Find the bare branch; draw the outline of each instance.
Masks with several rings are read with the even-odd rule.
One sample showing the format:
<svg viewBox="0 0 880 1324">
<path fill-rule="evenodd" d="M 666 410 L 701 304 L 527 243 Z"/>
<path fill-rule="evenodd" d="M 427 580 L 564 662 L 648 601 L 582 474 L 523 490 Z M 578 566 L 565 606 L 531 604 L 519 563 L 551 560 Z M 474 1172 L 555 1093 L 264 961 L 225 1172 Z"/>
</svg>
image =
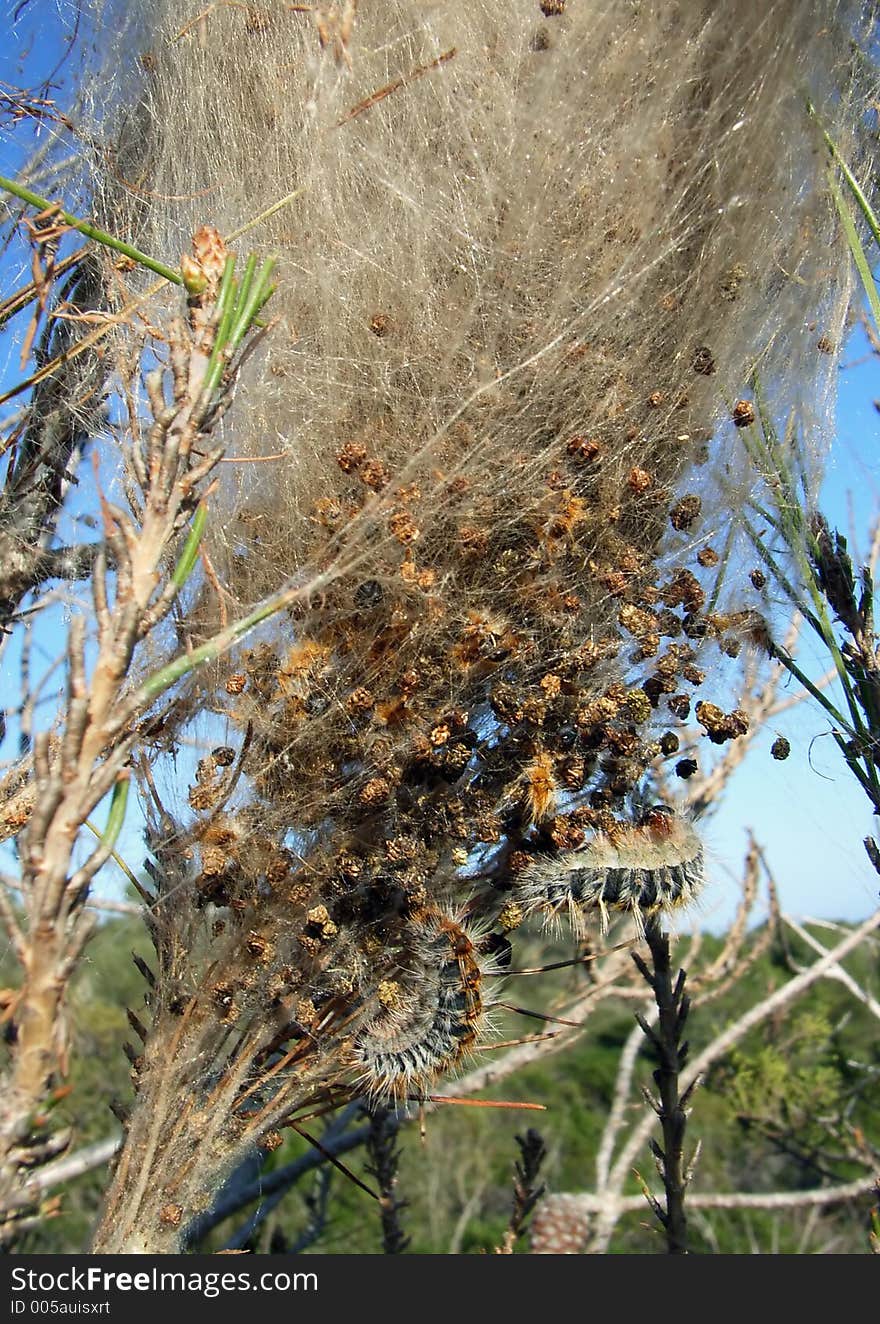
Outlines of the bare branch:
<svg viewBox="0 0 880 1324">
<path fill-rule="evenodd" d="M 880 1019 L 880 1003 L 870 994 L 840 965 L 836 963 L 828 968 L 826 977 L 834 979 L 843 984 L 853 996 L 867 1008 L 875 1018 Z M 783 915 L 781 921 L 800 937 L 803 942 L 822 957 L 827 957 L 828 951 L 809 931 L 790 916 Z"/>
</svg>

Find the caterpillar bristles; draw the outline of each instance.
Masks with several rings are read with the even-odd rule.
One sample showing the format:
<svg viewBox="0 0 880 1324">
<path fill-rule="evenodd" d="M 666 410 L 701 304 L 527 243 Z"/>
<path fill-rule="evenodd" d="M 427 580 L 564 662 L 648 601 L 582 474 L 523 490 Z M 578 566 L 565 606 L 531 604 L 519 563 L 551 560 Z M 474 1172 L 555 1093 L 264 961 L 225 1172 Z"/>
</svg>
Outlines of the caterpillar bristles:
<svg viewBox="0 0 880 1324">
<path fill-rule="evenodd" d="M 459 1064 L 491 1030 L 483 984 L 486 978 L 498 973 L 495 961 L 480 951 L 482 934 L 465 921 L 433 907 L 408 920 L 396 970 L 379 985 L 376 996 L 380 1009 L 356 1034 L 352 1050 L 360 1071 L 358 1082 L 372 1098 L 402 1100 Z"/>
<path fill-rule="evenodd" d="M 597 833 L 581 850 L 538 860 L 517 880 L 516 897 L 527 913 L 542 913 L 554 920 L 567 913 L 576 932 L 583 929 L 586 918 L 597 913 L 603 933 L 608 928 L 610 911 L 631 915 L 640 933 L 647 917 L 684 908 L 696 900 L 704 883 L 704 857 L 702 844 L 692 825 L 674 814 L 667 806 L 653 806 L 633 825 L 623 825 L 613 833 Z"/>
</svg>

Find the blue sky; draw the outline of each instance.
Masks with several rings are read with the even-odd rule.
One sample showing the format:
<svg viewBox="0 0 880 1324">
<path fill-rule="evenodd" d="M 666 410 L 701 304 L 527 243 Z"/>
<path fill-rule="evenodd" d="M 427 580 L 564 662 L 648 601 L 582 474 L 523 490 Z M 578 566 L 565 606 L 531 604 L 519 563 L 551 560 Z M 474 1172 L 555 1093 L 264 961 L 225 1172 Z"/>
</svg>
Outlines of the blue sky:
<svg viewBox="0 0 880 1324">
<path fill-rule="evenodd" d="M 744 851 L 747 827 L 752 829 L 766 853 L 779 885 L 785 908 L 801 913 L 850 919 L 865 917 L 875 906 L 880 882 L 864 853 L 862 838 L 879 830 L 866 799 L 846 768 L 829 733 L 829 724 L 813 703 L 805 702 L 782 716 L 764 734 L 734 778 L 707 835 L 719 877 L 706 896 L 708 908 L 725 888 L 723 870 L 734 867 Z M 872 402 L 880 393 L 880 364 L 870 353 L 865 335 L 857 329 L 845 346 L 839 371 L 835 434 L 819 504 L 830 523 L 850 538 L 852 552 L 866 549 L 872 523 L 880 517 L 880 417 Z M 769 757 L 769 747 L 778 732 L 791 740 L 792 754 L 785 763 L 777 763 Z M 805 637 L 803 658 L 813 658 L 808 673 L 817 677 L 827 666 Z M 785 692 L 797 689 L 790 681 Z"/>
<path fill-rule="evenodd" d="M 736 891 L 730 877 L 739 875 L 749 827 L 763 847 L 779 884 L 784 907 L 795 913 L 853 920 L 865 916 L 876 904 L 879 881 L 865 855 L 861 840 L 875 829 L 868 803 L 842 762 L 822 714 L 810 703 L 803 703 L 778 719 L 760 738 L 731 783 L 723 803 L 705 828 L 710 860 L 710 879 L 702 914 L 713 927 L 723 924 L 732 912 Z M 820 502 L 830 524 L 858 535 L 854 550 L 866 547 L 869 527 L 880 511 L 880 417 L 872 402 L 880 393 L 880 366 L 858 331 L 846 346 L 841 362 L 835 439 Z M 76 11 L 75 4 L 36 0 L 24 5 L 1 0 L 0 21 L 13 38 L 0 46 L 0 82 L 33 87 L 59 63 Z M 0 130 L 0 173 L 15 174 L 29 149 L 25 125 L 10 133 Z M 62 107 L 68 104 L 76 67 L 72 60 L 60 67 L 52 94 Z M 136 868 L 143 853 L 134 821 L 120 842 L 123 852 Z M 0 388 L 14 380 L 17 364 L 9 349 L 0 345 Z M 793 753 L 785 763 L 775 762 L 768 748 L 778 733 L 790 739 Z M 4 681 L 17 688 L 16 654 L 10 650 L 4 657 Z M 12 273 L 9 260 L 0 262 L 2 293 L 9 292 Z M 108 869 L 101 885 L 111 892 L 119 885 Z M 817 675 L 825 666 L 817 656 L 807 669 Z M 11 26 L 16 10 L 21 11 L 17 28 Z"/>
</svg>

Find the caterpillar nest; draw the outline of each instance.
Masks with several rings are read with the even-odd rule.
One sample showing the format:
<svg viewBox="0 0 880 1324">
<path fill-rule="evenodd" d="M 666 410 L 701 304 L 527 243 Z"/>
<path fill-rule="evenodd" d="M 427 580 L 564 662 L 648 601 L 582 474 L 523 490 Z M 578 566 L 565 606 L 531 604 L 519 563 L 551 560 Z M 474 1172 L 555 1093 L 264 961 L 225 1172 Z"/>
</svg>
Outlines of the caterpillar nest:
<svg viewBox="0 0 880 1324">
<path fill-rule="evenodd" d="M 380 983 L 377 994 L 380 1009 L 355 1036 L 353 1051 L 360 1074 L 359 1081 L 374 1098 L 402 1099 L 458 1065 L 484 1038 L 490 1028 L 483 980 L 497 972 L 491 959 L 480 951 L 480 935 L 465 922 L 433 907 L 409 921 L 396 974 Z"/>
<path fill-rule="evenodd" d="M 581 929 L 589 915 L 598 914 L 603 932 L 609 925 L 609 911 L 630 914 L 641 930 L 647 917 L 684 908 L 696 900 L 704 883 L 704 857 L 702 844 L 692 825 L 676 815 L 665 805 L 651 807 L 636 824 L 625 825 L 613 833 L 597 833 L 583 849 L 554 857 L 545 857 L 530 867 L 517 882 L 516 897 L 527 913 L 541 913 L 553 919 L 567 913 L 575 929 Z"/>
</svg>

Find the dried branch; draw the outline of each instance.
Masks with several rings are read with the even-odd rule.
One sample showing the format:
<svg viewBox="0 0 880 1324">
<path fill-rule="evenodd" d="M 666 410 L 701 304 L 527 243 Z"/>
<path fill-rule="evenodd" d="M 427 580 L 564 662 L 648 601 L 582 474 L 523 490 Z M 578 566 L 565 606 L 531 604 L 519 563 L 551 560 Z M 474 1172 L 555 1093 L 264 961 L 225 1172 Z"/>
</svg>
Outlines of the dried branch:
<svg viewBox="0 0 880 1324">
<path fill-rule="evenodd" d="M 114 1136 L 93 1143 L 37 1169 L 28 1180 L 26 1192 L 33 1188 L 41 1192 L 60 1186 L 110 1162 L 121 1146 L 121 1136 Z"/>
<path fill-rule="evenodd" d="M 407 1205 L 407 1201 L 398 1199 L 396 1193 L 399 1158 L 397 1143 L 400 1121 L 387 1107 L 377 1106 L 371 1112 L 370 1127 L 366 1142 L 367 1154 L 366 1170 L 376 1178 L 379 1192 L 383 1250 L 384 1254 L 399 1254 L 406 1250 L 410 1239 L 403 1231 L 400 1224 L 400 1214 Z"/>
<path fill-rule="evenodd" d="M 687 1224 L 683 1198 L 691 1174 L 685 1168 L 683 1146 L 688 1104 L 694 1085 L 680 1091 L 680 1077 L 687 1061 L 688 1045 L 682 1038 L 690 1007 L 690 1000 L 684 990 L 685 974 L 682 969 L 673 983 L 669 940 L 653 918 L 646 926 L 646 938 L 654 966 L 650 969 L 638 953 L 633 953 L 633 961 L 653 992 L 658 1012 L 656 1028 L 637 1013 L 637 1020 L 659 1062 L 653 1074 L 659 1097 L 645 1093 L 650 1106 L 660 1119 L 663 1132 L 663 1147 L 652 1141 L 651 1147 L 666 1193 L 665 1210 L 645 1187 L 649 1202 L 665 1231 L 669 1254 L 687 1254 Z"/>
<path fill-rule="evenodd" d="M 111 580 L 108 550 L 98 550 L 93 585 L 98 650 L 93 668 L 87 673 L 84 618 L 74 618 L 67 643 L 67 718 L 58 740 L 40 733 L 33 746 L 33 801 L 21 841 L 23 907 L 23 981 L 16 997 L 14 1047 L 0 1114 L 0 1210 L 18 1209 L 22 1174 L 33 1167 L 43 1142 L 38 1118 L 41 1104 L 66 1065 L 64 1002 L 67 982 L 94 923 L 84 906 L 92 879 L 111 854 L 124 817 L 128 780 L 127 764 L 138 733 L 136 720 L 144 706 L 127 688 L 127 677 L 137 645 L 168 615 L 190 571 L 192 534 L 184 545 L 180 562 L 170 573 L 164 569 L 181 531 L 198 507 L 206 482 L 224 450 L 210 437 L 229 400 L 232 380 L 228 366 L 268 291 L 268 271 L 252 282 L 258 297 L 240 311 L 235 305 L 238 295 L 222 243 L 206 231 L 196 237 L 194 267 L 201 276 L 201 288 L 190 298 L 188 328 L 178 322 L 171 334 L 172 400 L 167 401 L 165 375 L 160 368 L 147 376 L 152 425 L 145 439 L 135 439 L 128 455 L 140 490 L 136 508 L 126 512 L 99 493 L 106 546 L 116 565 Z M 70 873 L 71 852 L 78 833 L 101 799 L 113 792 L 105 833 L 82 864 Z M 27 451 L 19 448 L 14 475 L 31 472 Z"/>
<path fill-rule="evenodd" d="M 853 996 L 864 1005 L 875 1018 L 880 1019 L 880 1002 L 869 993 L 838 963 L 828 967 L 826 977 L 836 980 L 844 985 Z M 782 915 L 782 922 L 795 933 L 807 946 L 824 958 L 828 955 L 828 951 L 809 931 L 790 916 Z"/>
<path fill-rule="evenodd" d="M 96 356 L 81 355 L 74 363 L 70 359 L 84 337 L 76 320 L 50 321 L 33 355 L 38 367 L 54 359 L 58 369 L 37 383 L 22 422 L 15 428 L 4 449 L 13 449 L 0 496 L 0 628 L 7 628 L 24 598 L 52 577 L 82 578 L 90 573 L 97 547 L 56 549 L 51 546 L 57 521 L 79 459 L 94 428 L 102 371 Z M 95 260 L 87 257 L 79 261 L 59 291 L 58 300 L 76 311 L 93 306 L 100 298 L 101 284 Z"/>
<path fill-rule="evenodd" d="M 623 1126 L 630 1097 L 636 1061 L 645 1037 L 644 1024 L 651 1026 L 656 1020 L 658 1013 L 656 1006 L 648 1004 L 629 1034 L 620 1053 L 611 1105 L 596 1156 L 596 1185 L 600 1190 L 607 1185 L 613 1152 Z"/>
<path fill-rule="evenodd" d="M 540 1170 L 546 1156 L 546 1149 L 542 1136 L 531 1127 L 524 1136 L 517 1136 L 516 1140 L 520 1150 L 520 1158 L 515 1164 L 513 1206 L 509 1223 L 502 1244 L 495 1249 L 497 1254 L 513 1254 L 514 1247 L 527 1230 L 527 1221 L 546 1190 L 544 1183 L 538 1184 Z"/>
</svg>

